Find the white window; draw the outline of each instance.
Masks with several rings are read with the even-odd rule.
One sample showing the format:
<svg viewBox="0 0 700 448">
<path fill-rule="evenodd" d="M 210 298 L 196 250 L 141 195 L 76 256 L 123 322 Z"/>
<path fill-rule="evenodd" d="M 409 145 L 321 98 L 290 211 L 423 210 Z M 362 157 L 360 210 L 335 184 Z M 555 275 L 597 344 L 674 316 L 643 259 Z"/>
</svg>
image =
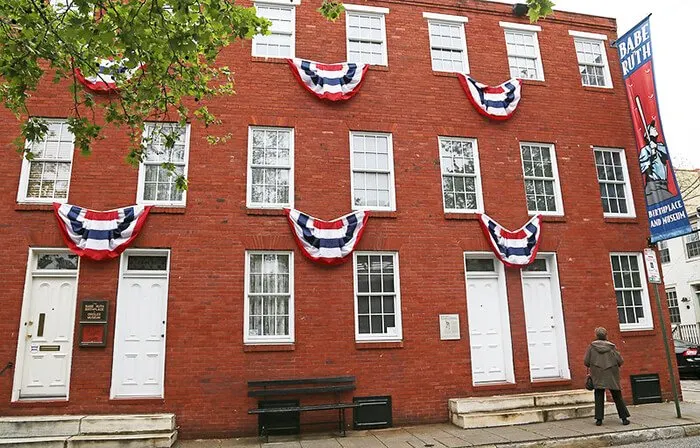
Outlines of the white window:
<svg viewBox="0 0 700 448">
<path fill-rule="evenodd" d="M 700 257 L 700 231 L 695 231 L 695 232 L 684 236 L 684 241 L 686 249 L 686 253 L 687 259 L 691 259 L 695 258 Z"/>
<path fill-rule="evenodd" d="M 525 185 L 527 207 L 530 214 L 563 215 L 563 207 L 558 175 L 554 146 L 549 144 L 533 143 L 520 143 Z"/>
<path fill-rule="evenodd" d="M 272 24 L 269 30 L 271 34 L 265 35 L 258 34 L 253 37 L 252 50 L 252 56 L 260 57 L 279 58 L 293 58 L 295 54 L 295 2 L 265 2 L 259 1 L 255 3 L 256 12 L 258 16 L 268 19 Z"/>
<path fill-rule="evenodd" d="M 355 252 L 354 256 L 355 322 L 356 341 L 383 341 L 387 340 L 400 341 L 402 338 L 398 254 L 391 252 Z"/>
<path fill-rule="evenodd" d="M 505 37 L 511 77 L 525 79 L 544 81 L 544 76 L 541 57 L 539 48 L 537 32 L 542 29 L 538 26 L 508 23 L 506 22 L 500 22 L 501 27 L 505 28 Z"/>
<path fill-rule="evenodd" d="M 74 149 L 74 137 L 65 120 L 53 119 L 41 119 L 48 124 L 48 131 L 43 141 L 31 144 L 27 141 L 26 146 L 30 149 L 34 156 L 31 161 L 23 158 L 17 201 L 23 203 L 50 203 L 54 202 L 65 203 L 68 196 Z"/>
<path fill-rule="evenodd" d="M 178 206 L 184 206 L 186 201 L 186 191 L 176 188 L 176 179 L 178 175 L 187 176 L 189 149 L 189 125 L 181 126 L 175 123 L 146 123 L 144 127 L 143 142 L 145 153 L 139 168 L 137 196 L 137 203 L 142 204 Z M 175 168 L 173 174 L 162 165 L 169 164 Z M 172 139 L 173 148 L 167 148 L 166 143 L 167 139 Z"/>
<path fill-rule="evenodd" d="M 680 324 L 681 320 L 677 295 L 676 289 L 668 289 L 666 292 L 670 321 L 671 324 Z"/>
<path fill-rule="evenodd" d="M 248 251 L 246 255 L 245 270 L 244 343 L 294 343 L 294 287 L 293 252 L 270 252 Z"/>
<path fill-rule="evenodd" d="M 471 213 L 483 211 L 483 201 L 481 188 L 480 171 L 477 144 L 475 139 L 447 137 L 438 137 L 439 143 L 444 211 L 449 212 L 462 212 Z"/>
<path fill-rule="evenodd" d="M 669 263 L 670 261 L 670 252 L 667 241 L 660 241 L 657 243 L 658 251 L 659 249 L 660 259 L 662 264 Z"/>
<path fill-rule="evenodd" d="M 381 8 L 357 5 L 344 4 L 346 15 L 347 58 L 349 62 L 388 66 L 385 19 L 385 15 L 390 11 L 386 8 Z"/>
<path fill-rule="evenodd" d="M 618 316 L 621 330 L 646 329 L 653 329 L 648 293 L 642 265 L 642 255 L 638 253 L 622 253 L 618 254 L 611 254 L 612 273 L 617 304 Z"/>
<path fill-rule="evenodd" d="M 604 87 L 612 87 L 612 83 L 604 43 L 608 36 L 603 35 L 573 31 L 569 30 L 569 34 L 574 36 L 574 42 L 583 86 Z"/>
<path fill-rule="evenodd" d="M 466 17 L 453 16 L 429 13 L 424 13 L 423 16 L 428 19 L 432 66 L 433 71 L 469 73 L 469 69 L 467 51 L 465 29 Z"/>
<path fill-rule="evenodd" d="M 357 132 L 350 132 L 351 162 L 351 182 L 353 205 L 353 209 L 392 211 L 396 209 L 395 202 L 393 162 L 392 135 L 388 134 Z"/>
<path fill-rule="evenodd" d="M 603 209 L 604 211 L 604 216 L 634 217 L 635 213 L 625 156 L 624 151 L 620 149 L 594 148 L 595 161 Z"/>
<path fill-rule="evenodd" d="M 294 133 L 292 128 L 250 127 L 249 133 L 247 189 L 247 208 L 274 208 L 279 209 L 293 206 L 294 148 Z"/>
</svg>

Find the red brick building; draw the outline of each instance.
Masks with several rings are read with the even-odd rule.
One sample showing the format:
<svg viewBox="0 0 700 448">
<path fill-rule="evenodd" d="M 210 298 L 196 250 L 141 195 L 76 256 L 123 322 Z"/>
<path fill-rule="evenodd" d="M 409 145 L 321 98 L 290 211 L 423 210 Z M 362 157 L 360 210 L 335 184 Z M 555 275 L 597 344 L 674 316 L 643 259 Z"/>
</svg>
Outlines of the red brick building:
<svg viewBox="0 0 700 448">
<path fill-rule="evenodd" d="M 615 51 L 609 45 L 616 37 L 615 20 L 561 12 L 534 25 L 512 14 L 510 5 L 452 0 L 356 0 L 337 23 L 326 22 L 317 12 L 320 0 L 261 0 L 255 5 L 274 22 L 273 35 L 225 48 L 220 60 L 235 72 L 237 95 L 212 101 L 208 107 L 223 123 L 213 132 L 232 135 L 227 142 L 212 147 L 204 140 L 209 131 L 195 121 L 185 129 L 172 159 L 191 180 L 187 194 L 178 194 L 158 169 L 159 159 L 135 169 L 121 163 L 128 143 L 126 132 L 109 126 L 90 157 L 73 155 L 71 137 L 62 121 L 71 113 L 67 86 L 48 83 L 31 100 L 34 115 L 56 119 L 42 157 L 30 163 L 10 155 L 1 166 L 0 241 L 5 266 L 0 272 L 0 364 L 16 363 L 0 377 L 0 415 L 174 412 L 183 437 L 255 433 L 257 420 L 246 412 L 257 403 L 246 395 L 248 380 L 355 374 L 358 388 L 346 397 L 392 396 L 394 424 L 446 421 L 448 398 L 582 388 L 586 373 L 582 358 L 596 326 L 605 326 L 627 360 L 623 370 L 624 396 L 631 400 L 630 374 L 659 373 L 664 398 L 671 397 L 662 339 L 641 260 L 648 230 L 629 112 Z M 156 204 L 139 237 L 121 258 L 98 262 L 69 256 L 49 206 L 53 200 L 102 211 L 137 203 Z M 364 237 L 351 260 L 334 268 L 310 262 L 298 250 L 282 211 L 286 205 L 329 221 L 356 208 L 373 210 Z M 307 93 L 295 80 L 281 55 L 326 62 L 352 60 L 372 63 L 361 91 L 348 102 L 324 102 Z M 517 229 L 538 211 L 545 215 L 539 259 L 527 270 L 506 268 L 492 256 L 474 212 L 485 212 L 508 228 Z M 469 72 L 479 81 L 496 86 L 512 76 L 525 77 L 522 102 L 512 119 L 499 123 L 480 116 L 468 101 L 453 71 Z M 80 347 L 79 304 L 86 299 L 108 300 L 106 347 Z M 8 156 L 21 124 L 0 109 L 0 145 Z M 441 340 L 440 315 L 457 315 L 460 339 Z"/>
</svg>

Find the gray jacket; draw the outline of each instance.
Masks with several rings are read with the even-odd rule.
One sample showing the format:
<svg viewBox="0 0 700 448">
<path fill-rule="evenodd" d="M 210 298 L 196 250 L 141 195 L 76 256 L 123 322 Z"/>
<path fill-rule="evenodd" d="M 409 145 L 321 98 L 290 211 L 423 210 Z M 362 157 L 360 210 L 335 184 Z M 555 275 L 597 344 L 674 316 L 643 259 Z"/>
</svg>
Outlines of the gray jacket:
<svg viewBox="0 0 700 448">
<path fill-rule="evenodd" d="M 619 368 L 623 363 L 623 359 L 613 343 L 605 340 L 596 340 L 590 344 L 584 358 L 584 364 L 590 369 L 595 389 L 621 390 Z"/>
</svg>

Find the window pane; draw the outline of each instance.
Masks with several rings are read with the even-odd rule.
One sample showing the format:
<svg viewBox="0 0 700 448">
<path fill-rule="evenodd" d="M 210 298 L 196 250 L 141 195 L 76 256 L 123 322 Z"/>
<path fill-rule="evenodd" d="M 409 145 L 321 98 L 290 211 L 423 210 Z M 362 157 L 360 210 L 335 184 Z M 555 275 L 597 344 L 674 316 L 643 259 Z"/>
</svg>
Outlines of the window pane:
<svg viewBox="0 0 700 448">
<path fill-rule="evenodd" d="M 466 258 L 466 270 L 472 272 L 495 272 L 494 260 L 489 258 L 482 259 L 480 258 Z"/>
<path fill-rule="evenodd" d="M 164 255 L 160 256 L 152 255 L 153 256 L 129 255 L 127 261 L 127 270 L 150 271 L 167 271 L 167 261 L 168 257 Z"/>
<path fill-rule="evenodd" d="M 78 268 L 78 256 L 73 254 L 65 253 L 59 253 L 55 254 L 42 254 L 37 257 L 37 269 L 42 270 L 74 270 Z"/>
</svg>

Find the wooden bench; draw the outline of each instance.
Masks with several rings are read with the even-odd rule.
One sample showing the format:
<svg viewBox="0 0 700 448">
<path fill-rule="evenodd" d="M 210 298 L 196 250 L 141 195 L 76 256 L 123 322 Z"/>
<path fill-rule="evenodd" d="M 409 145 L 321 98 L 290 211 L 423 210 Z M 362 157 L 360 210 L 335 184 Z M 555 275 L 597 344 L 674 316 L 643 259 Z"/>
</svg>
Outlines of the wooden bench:
<svg viewBox="0 0 700 448">
<path fill-rule="evenodd" d="M 259 407 L 248 411 L 249 414 L 280 414 L 319 411 L 338 410 L 338 430 L 341 435 L 345 437 L 345 409 L 358 407 L 364 405 L 360 403 L 344 402 L 340 401 L 340 395 L 344 392 L 355 390 L 355 376 L 340 376 L 334 377 L 252 381 L 248 382 L 248 396 L 260 398 L 281 397 L 296 397 L 316 395 L 332 395 L 333 399 L 323 403 L 307 405 Z M 270 430 L 287 430 L 296 429 L 298 426 L 282 426 L 274 425 L 270 427 L 264 424 L 260 427 L 260 435 L 268 438 Z M 317 422 L 322 423 L 332 423 L 330 422 Z"/>
</svg>

